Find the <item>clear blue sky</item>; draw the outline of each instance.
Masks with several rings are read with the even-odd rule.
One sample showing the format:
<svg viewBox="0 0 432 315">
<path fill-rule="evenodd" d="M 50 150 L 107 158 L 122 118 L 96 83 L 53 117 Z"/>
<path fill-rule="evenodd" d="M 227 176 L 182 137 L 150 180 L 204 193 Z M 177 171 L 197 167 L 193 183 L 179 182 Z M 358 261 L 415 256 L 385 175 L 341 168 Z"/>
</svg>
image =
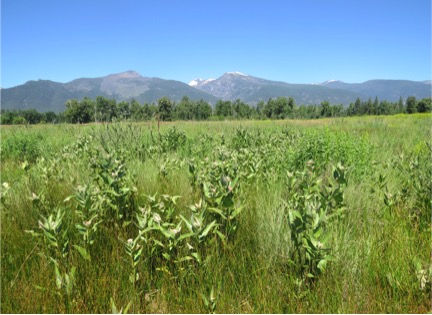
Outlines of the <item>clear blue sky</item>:
<svg viewBox="0 0 432 315">
<path fill-rule="evenodd" d="M 22 84 L 29 80 L 47 79 L 64 83 L 79 77 L 97 77 L 128 70 L 135 70 L 143 75 L 187 82 L 197 77 L 205 78 L 218 77 L 228 71 L 238 71 L 259 77 L 293 83 L 314 83 L 334 79 L 350 82 L 361 82 L 371 79 L 431 80 L 431 0 L 329 0 L 263 0 L 257 1 L 151 0 L 1 0 L 1 87 L 9 87 Z"/>
</svg>

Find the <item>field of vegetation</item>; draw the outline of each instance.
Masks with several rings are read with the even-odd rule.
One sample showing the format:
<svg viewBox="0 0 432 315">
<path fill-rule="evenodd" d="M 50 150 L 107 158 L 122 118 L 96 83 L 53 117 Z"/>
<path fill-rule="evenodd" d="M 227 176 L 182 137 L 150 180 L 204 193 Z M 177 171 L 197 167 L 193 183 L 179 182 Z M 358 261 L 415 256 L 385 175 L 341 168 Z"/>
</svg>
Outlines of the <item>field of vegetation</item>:
<svg viewBox="0 0 432 315">
<path fill-rule="evenodd" d="M 401 115 L 382 117 L 355 117 L 308 120 L 189 122 L 162 122 L 159 128 L 155 122 L 73 125 L 1 126 L 1 313 L 107 313 L 114 312 L 147 313 L 423 313 L 431 311 L 432 258 L 431 253 L 431 197 L 432 145 L 431 114 Z"/>
</svg>

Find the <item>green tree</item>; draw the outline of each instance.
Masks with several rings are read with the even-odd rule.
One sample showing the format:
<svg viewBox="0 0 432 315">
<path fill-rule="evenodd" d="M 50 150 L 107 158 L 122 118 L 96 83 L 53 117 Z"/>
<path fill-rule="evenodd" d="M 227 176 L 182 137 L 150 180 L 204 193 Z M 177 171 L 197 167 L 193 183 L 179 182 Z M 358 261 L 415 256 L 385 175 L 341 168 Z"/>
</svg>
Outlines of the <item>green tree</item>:
<svg viewBox="0 0 432 315">
<path fill-rule="evenodd" d="M 354 116 L 355 114 L 355 107 L 354 103 L 350 103 L 347 109 L 347 115 L 350 116 Z"/>
<path fill-rule="evenodd" d="M 342 104 L 336 105 L 330 106 L 331 110 L 331 116 L 334 117 L 339 117 L 346 116 L 346 110 L 345 112 L 344 107 Z"/>
<path fill-rule="evenodd" d="M 376 96 L 371 108 L 370 113 L 370 114 L 375 115 L 379 114 L 378 113 L 379 101 L 377 96 Z"/>
<path fill-rule="evenodd" d="M 58 118 L 56 114 L 54 112 L 50 111 L 43 114 L 43 119 L 48 123 L 53 123 L 57 122 Z"/>
<path fill-rule="evenodd" d="M 361 115 L 363 111 L 362 110 L 362 100 L 361 102 L 360 98 L 357 98 L 354 104 L 354 107 L 353 116 L 357 115 Z"/>
<path fill-rule="evenodd" d="M 143 119 L 142 112 L 142 106 L 134 99 L 133 98 L 130 104 L 130 114 L 132 119 L 136 121 L 142 120 Z"/>
<path fill-rule="evenodd" d="M 125 120 L 129 119 L 131 116 L 131 110 L 130 105 L 129 103 L 125 101 L 121 101 L 121 102 L 117 104 L 117 114 L 120 119 Z"/>
<path fill-rule="evenodd" d="M 399 113 L 403 113 L 405 112 L 404 103 L 402 96 L 399 99 L 398 104 L 396 108 L 396 112 Z"/>
<path fill-rule="evenodd" d="M 8 125 L 13 124 L 14 118 L 17 117 L 17 113 L 14 109 L 14 111 L 6 111 L 2 109 L 1 112 L 0 120 L 0 124 L 4 125 Z"/>
<path fill-rule="evenodd" d="M 199 120 L 207 120 L 212 114 L 212 107 L 206 102 L 202 99 L 196 103 L 197 113 L 197 114 L 195 118 Z"/>
<path fill-rule="evenodd" d="M 369 115 L 373 114 L 373 103 L 371 98 L 367 99 L 369 100 L 362 106 L 364 107 L 363 114 Z"/>
<path fill-rule="evenodd" d="M 81 102 L 75 99 L 71 99 L 66 102 L 65 107 L 66 105 L 66 110 L 64 113 L 66 120 L 71 123 L 87 123 L 91 121 L 93 116 L 93 111 L 94 109 L 89 99 L 86 98 Z"/>
<path fill-rule="evenodd" d="M 256 107 L 256 111 L 258 115 L 258 116 L 262 116 L 265 114 L 263 113 L 265 106 L 265 102 L 262 100 L 261 100 L 257 103 Z"/>
<path fill-rule="evenodd" d="M 263 115 L 264 113 L 265 117 L 269 118 L 273 117 L 274 108 L 275 106 L 274 101 L 271 97 L 267 102 L 263 110 Z"/>
<path fill-rule="evenodd" d="M 295 106 L 295 102 L 293 97 L 289 97 L 288 99 L 287 106 L 284 111 L 285 113 L 285 117 L 287 117 L 291 116 L 294 110 Z"/>
<path fill-rule="evenodd" d="M 102 96 L 98 96 L 96 99 L 96 120 L 98 121 L 109 122 L 113 120 L 113 119 L 117 117 L 117 111 L 116 100 L 114 99 L 108 99 Z"/>
<path fill-rule="evenodd" d="M 422 113 L 431 112 L 432 110 L 432 98 L 423 98 L 418 102 L 417 107 L 418 112 Z"/>
<path fill-rule="evenodd" d="M 321 117 L 331 117 L 332 115 L 332 114 L 329 102 L 328 101 L 324 101 L 319 105 L 321 106 L 320 113 Z"/>
<path fill-rule="evenodd" d="M 416 98 L 413 96 L 411 96 L 407 98 L 406 105 L 406 112 L 409 114 L 416 113 L 417 111 L 417 107 Z"/>
<path fill-rule="evenodd" d="M 171 121 L 172 119 L 172 113 L 174 105 L 171 100 L 167 97 L 162 97 L 162 98 L 158 100 L 158 109 L 159 119 L 163 121 Z"/>
<path fill-rule="evenodd" d="M 232 106 L 234 117 L 241 119 L 246 118 L 250 118 L 252 113 L 250 106 L 239 99 L 237 99 L 232 105 Z"/>
<path fill-rule="evenodd" d="M 224 101 L 220 100 L 216 103 L 215 108 L 215 115 L 217 116 L 228 117 L 232 117 L 233 115 L 233 110 L 232 105 L 230 101 Z"/>
<path fill-rule="evenodd" d="M 151 119 L 155 114 L 157 110 L 156 108 L 153 112 L 151 109 L 149 104 L 147 103 L 145 103 L 141 108 L 140 112 L 140 116 L 139 114 L 141 120 L 147 120 L 147 121 Z M 153 107 L 155 107 L 154 104 Z"/>
<path fill-rule="evenodd" d="M 81 99 L 80 105 L 82 109 L 85 113 L 85 117 L 83 119 L 85 123 L 87 123 L 95 120 L 96 107 L 96 103 L 94 100 L 87 97 L 84 97 L 82 101 Z"/>
<path fill-rule="evenodd" d="M 196 119 L 196 115 L 195 111 L 196 111 L 194 102 L 190 100 L 187 96 L 184 96 L 177 106 L 175 108 L 175 117 L 176 119 L 185 120 L 191 120 Z"/>
<path fill-rule="evenodd" d="M 277 119 L 281 119 L 285 118 L 285 115 L 288 110 L 288 106 L 289 107 L 287 98 L 283 97 L 277 97 L 276 99 L 272 101 L 273 103 L 272 108 L 272 112 L 271 117 Z"/>
<path fill-rule="evenodd" d="M 27 109 L 29 110 L 24 110 L 21 112 L 21 116 L 25 118 L 26 122 L 30 124 L 37 124 L 41 121 L 43 117 L 41 113 L 38 112 L 34 109 Z"/>
<path fill-rule="evenodd" d="M 392 113 L 392 109 L 391 105 L 388 101 L 384 100 L 379 103 L 377 110 L 377 114 L 380 115 L 388 115 Z"/>
</svg>

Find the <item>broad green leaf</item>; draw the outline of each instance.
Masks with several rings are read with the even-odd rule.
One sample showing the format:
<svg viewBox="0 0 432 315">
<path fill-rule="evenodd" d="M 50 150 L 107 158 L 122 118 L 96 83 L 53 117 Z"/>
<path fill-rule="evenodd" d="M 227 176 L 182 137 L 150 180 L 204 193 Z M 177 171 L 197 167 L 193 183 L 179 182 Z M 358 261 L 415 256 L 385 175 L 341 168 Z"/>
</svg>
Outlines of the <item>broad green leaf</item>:
<svg viewBox="0 0 432 315">
<path fill-rule="evenodd" d="M 240 215 L 240 213 L 242 209 L 242 207 L 239 207 L 235 209 L 232 213 L 230 217 L 232 218 L 230 219 L 234 219 L 239 213 Z"/>
<path fill-rule="evenodd" d="M 72 267 L 71 271 L 69 274 L 65 274 L 65 286 L 67 295 L 70 295 L 72 292 L 73 287 L 74 283 L 75 271 L 75 267 Z"/>
<path fill-rule="evenodd" d="M 195 235 L 195 233 L 191 232 L 192 233 L 182 234 L 178 239 L 179 241 L 183 239 L 191 237 Z"/>
<path fill-rule="evenodd" d="M 168 229 L 163 228 L 165 227 L 159 226 L 158 229 L 166 236 L 164 237 L 170 238 L 174 237 L 174 234 Z"/>
<path fill-rule="evenodd" d="M 299 211 L 295 210 L 290 210 L 290 214 L 291 212 L 293 216 L 299 218 L 301 220 L 303 219 Z"/>
<path fill-rule="evenodd" d="M 202 262 L 200 254 L 197 252 L 193 253 L 190 255 L 195 258 L 198 262 L 199 263 L 201 263 Z"/>
<path fill-rule="evenodd" d="M 136 253 L 133 258 L 133 264 L 135 268 L 137 264 L 138 264 L 141 257 L 141 255 L 143 250 L 142 246 Z"/>
<path fill-rule="evenodd" d="M 125 313 L 128 313 L 128 311 L 132 304 L 132 301 L 129 301 L 129 302 L 126 306 L 123 312 L 123 313 L 127 314 Z"/>
<path fill-rule="evenodd" d="M 58 289 L 62 289 L 61 288 L 63 281 L 63 280 L 57 265 L 55 263 L 54 267 L 55 269 L 56 281 L 56 285 Z"/>
<path fill-rule="evenodd" d="M 207 209 L 211 212 L 219 214 L 222 218 L 226 219 L 226 217 L 222 210 L 218 209 L 219 208 L 210 207 Z"/>
<path fill-rule="evenodd" d="M 231 182 L 231 186 L 233 190 L 235 188 L 237 184 L 239 179 L 239 175 L 237 175 L 235 179 Z"/>
<path fill-rule="evenodd" d="M 199 238 L 203 238 L 203 237 L 207 236 L 207 235 L 213 227 L 217 225 L 216 220 L 215 220 L 207 226 L 199 237 Z"/>
<path fill-rule="evenodd" d="M 223 197 L 222 200 L 222 206 L 229 208 L 234 206 L 233 194 L 231 191 L 228 195 Z"/>
<path fill-rule="evenodd" d="M 89 253 L 88 253 L 86 249 L 78 245 L 73 245 L 74 248 L 78 250 L 78 251 L 85 260 L 90 261 L 91 261 L 91 257 Z"/>
<path fill-rule="evenodd" d="M 222 234 L 219 230 L 216 230 L 216 233 L 219 237 L 224 245 L 226 245 L 226 236 Z"/>
<path fill-rule="evenodd" d="M 317 266 L 318 269 L 322 272 L 324 272 L 326 268 L 327 264 L 327 260 L 325 259 L 321 259 L 323 260 L 320 260 Z"/>
<path fill-rule="evenodd" d="M 117 308 L 113 299 L 112 300 L 112 296 L 110 299 L 111 309 L 112 314 L 121 314 L 122 312 L 121 308 L 120 310 L 120 312 Z"/>
<path fill-rule="evenodd" d="M 203 300 L 206 307 L 210 306 L 209 305 L 209 302 L 206 296 L 202 293 L 201 292 L 201 296 Z"/>
<path fill-rule="evenodd" d="M 192 232 L 193 230 L 193 224 L 181 214 L 179 214 L 179 216 L 185 223 L 188 229 Z"/>
<path fill-rule="evenodd" d="M 181 258 L 177 261 L 179 262 L 188 261 L 194 259 L 190 256 L 186 256 Z"/>
<path fill-rule="evenodd" d="M 161 247 L 165 247 L 163 243 L 158 240 L 155 239 L 153 240 L 155 244 L 161 246 Z"/>
</svg>

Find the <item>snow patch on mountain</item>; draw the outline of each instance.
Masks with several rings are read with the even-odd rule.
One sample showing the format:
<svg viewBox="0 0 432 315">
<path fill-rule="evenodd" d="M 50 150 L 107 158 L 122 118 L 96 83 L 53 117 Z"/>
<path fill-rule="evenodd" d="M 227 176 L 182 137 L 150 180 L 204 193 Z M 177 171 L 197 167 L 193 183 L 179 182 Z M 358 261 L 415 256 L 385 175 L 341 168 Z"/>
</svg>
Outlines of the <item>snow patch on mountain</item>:
<svg viewBox="0 0 432 315">
<path fill-rule="evenodd" d="M 250 76 L 248 75 L 237 71 L 235 72 L 227 72 L 227 74 L 231 74 L 245 76 Z"/>
<path fill-rule="evenodd" d="M 333 83 L 339 82 L 342 83 L 342 81 L 338 80 L 329 80 L 324 82 L 320 85 L 327 85 Z"/>
<path fill-rule="evenodd" d="M 199 85 L 199 82 L 200 84 L 203 80 L 200 78 L 196 78 L 198 79 L 195 79 L 189 82 L 189 86 L 195 87 Z"/>
<path fill-rule="evenodd" d="M 204 80 L 200 78 L 196 78 L 198 79 L 195 79 L 189 82 L 189 86 L 195 87 L 200 86 L 201 86 L 217 79 L 212 78 Z"/>
</svg>

